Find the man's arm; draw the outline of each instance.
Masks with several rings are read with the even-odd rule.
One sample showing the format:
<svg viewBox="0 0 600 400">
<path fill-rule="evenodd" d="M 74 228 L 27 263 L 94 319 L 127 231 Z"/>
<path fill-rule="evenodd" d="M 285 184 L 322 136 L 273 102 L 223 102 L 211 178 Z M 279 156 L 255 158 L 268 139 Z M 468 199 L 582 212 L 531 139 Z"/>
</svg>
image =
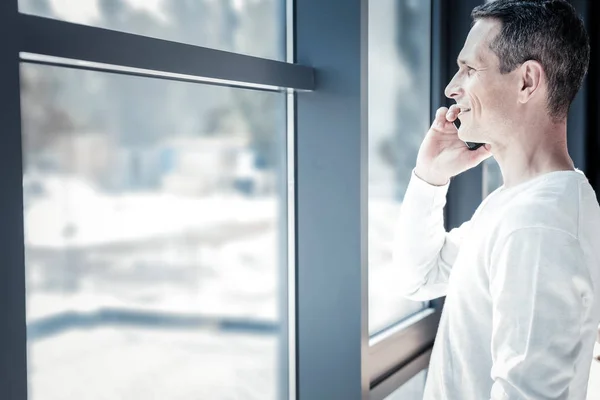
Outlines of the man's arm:
<svg viewBox="0 0 600 400">
<path fill-rule="evenodd" d="M 490 375 L 494 382 L 490 395 L 491 400 L 569 399 L 569 387 L 575 374 L 575 365 L 580 352 L 580 331 L 586 309 L 591 302 L 592 290 L 591 282 L 578 240 L 574 236 L 557 229 L 532 227 L 515 230 L 493 250 L 490 271 L 490 290 L 493 309 L 493 327 L 491 349 L 493 364 Z"/>
<path fill-rule="evenodd" d="M 453 104 L 450 108 L 440 107 L 436 112 L 436 116 L 419 149 L 415 166 L 403 202 L 394 240 L 394 262 L 399 275 L 398 288 L 406 298 L 419 301 L 445 296 L 451 268 L 456 258 L 461 240 L 469 222 L 447 233 L 443 223 L 443 210 L 450 178 L 476 166 L 491 155 L 488 145 L 471 152 L 458 136 L 458 130 L 454 123 L 460 111 L 459 106 Z"/>
<path fill-rule="evenodd" d="M 406 298 L 418 301 L 423 301 L 441 297 L 445 295 L 452 266 L 456 258 L 462 237 L 469 224 L 469 221 L 447 233 L 444 227 L 444 209 L 449 182 L 441 186 L 431 185 L 413 172 L 401 208 L 400 216 L 397 224 L 394 248 L 394 261 L 399 277 L 399 288 Z"/>
</svg>

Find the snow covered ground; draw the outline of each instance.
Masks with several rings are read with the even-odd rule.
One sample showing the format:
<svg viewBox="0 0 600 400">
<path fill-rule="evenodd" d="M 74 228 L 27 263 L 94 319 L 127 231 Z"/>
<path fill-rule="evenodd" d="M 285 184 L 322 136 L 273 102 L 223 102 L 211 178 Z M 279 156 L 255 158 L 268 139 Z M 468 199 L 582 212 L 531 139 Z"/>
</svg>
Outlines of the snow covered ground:
<svg viewBox="0 0 600 400">
<path fill-rule="evenodd" d="M 44 182 L 45 196 L 27 203 L 25 219 L 27 274 L 27 320 L 31 335 L 28 346 L 30 398 L 34 400 L 105 399 L 274 399 L 278 383 L 278 333 L 219 329 L 218 319 L 253 321 L 277 327 L 278 320 L 278 204 L 275 198 L 245 198 L 241 196 L 215 196 L 204 198 L 187 198 L 158 193 L 108 195 L 101 193 L 78 179 L 47 178 Z M 149 324 L 135 320 L 135 313 L 185 318 L 198 317 L 214 321 L 216 325 L 181 325 L 164 318 Z M 105 318 L 107 311 L 114 313 L 125 309 L 130 315 L 120 322 Z M 41 324 L 52 329 L 40 329 Z"/>
<path fill-rule="evenodd" d="M 115 325 L 114 314 L 117 310 L 190 318 L 242 320 L 275 327 L 279 322 L 280 257 L 279 250 L 279 204 L 275 197 L 246 197 L 230 193 L 198 198 L 189 198 L 161 193 L 105 194 L 79 180 L 52 177 L 44 179 L 45 196 L 28 201 L 25 211 L 25 228 L 27 271 L 27 318 L 30 330 L 29 353 L 31 400 L 106 399 L 274 399 L 278 383 L 279 356 L 277 331 L 267 329 L 263 332 L 219 329 L 219 325 L 170 326 L 167 318 L 143 325 L 127 320 Z M 391 237 L 397 204 L 373 201 L 370 207 L 370 313 L 372 331 L 382 328 L 418 310 L 423 305 L 403 300 L 394 289 L 397 272 L 391 263 Z"/>
<path fill-rule="evenodd" d="M 170 330 L 154 330 L 131 328 L 97 328 L 99 329 L 69 331 L 52 338 L 34 342 L 29 348 L 30 400 L 66 400 L 70 399 L 103 400 L 193 400 L 207 399 L 228 400 L 271 400 L 276 398 L 277 370 L 277 342 L 274 336 L 242 334 L 226 334 L 205 329 L 184 331 Z"/>
</svg>

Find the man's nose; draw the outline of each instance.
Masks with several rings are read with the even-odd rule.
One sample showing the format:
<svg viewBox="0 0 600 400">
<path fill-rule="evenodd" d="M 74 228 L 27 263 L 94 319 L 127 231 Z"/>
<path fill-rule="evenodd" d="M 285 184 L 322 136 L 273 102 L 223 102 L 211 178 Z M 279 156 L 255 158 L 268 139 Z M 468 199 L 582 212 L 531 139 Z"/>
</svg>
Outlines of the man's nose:
<svg viewBox="0 0 600 400">
<path fill-rule="evenodd" d="M 461 92 L 461 88 L 459 80 L 457 76 L 459 74 L 455 74 L 451 81 L 448 84 L 445 89 L 444 93 L 446 97 L 453 99 L 458 96 Z"/>
</svg>

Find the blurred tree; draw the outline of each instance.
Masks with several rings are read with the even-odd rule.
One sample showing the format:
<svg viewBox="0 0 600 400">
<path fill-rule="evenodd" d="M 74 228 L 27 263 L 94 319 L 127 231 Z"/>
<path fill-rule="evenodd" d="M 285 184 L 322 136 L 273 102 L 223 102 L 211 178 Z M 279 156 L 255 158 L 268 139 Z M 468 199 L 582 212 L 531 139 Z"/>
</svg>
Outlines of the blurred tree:
<svg viewBox="0 0 600 400">
<path fill-rule="evenodd" d="M 53 92 L 30 82 L 28 96 L 41 99 L 39 104 L 61 104 L 63 117 L 77 120 L 82 128 L 107 131 L 118 137 L 122 145 L 129 147 L 151 146 L 168 136 L 191 134 L 214 134 L 214 129 L 245 129 L 251 137 L 252 146 L 259 158 L 272 165 L 275 159 L 275 135 L 283 133 L 285 111 L 283 97 L 254 91 L 201 85 L 202 90 L 194 90 L 194 84 L 50 67 L 39 67 L 49 86 L 57 86 Z M 93 23 L 105 28 L 271 58 L 282 58 L 281 36 L 284 32 L 282 14 L 283 0 L 232 1 L 190 0 L 168 1 L 164 3 L 163 16 L 159 17 L 146 9 L 133 7 L 129 0 L 97 0 L 100 18 Z M 47 17 L 55 17 L 52 0 L 20 0 L 21 10 Z M 39 120 L 31 123 L 43 130 L 48 121 Z M 53 139 L 49 136 L 45 143 Z"/>
<path fill-rule="evenodd" d="M 35 162 L 37 157 L 49 146 L 53 144 L 58 137 L 72 133 L 77 125 L 69 112 L 55 102 L 59 82 L 51 75 L 43 73 L 38 66 L 30 66 L 26 65 L 21 68 L 21 98 L 22 128 L 22 136 L 24 160 L 25 165 L 30 162 Z"/>
</svg>

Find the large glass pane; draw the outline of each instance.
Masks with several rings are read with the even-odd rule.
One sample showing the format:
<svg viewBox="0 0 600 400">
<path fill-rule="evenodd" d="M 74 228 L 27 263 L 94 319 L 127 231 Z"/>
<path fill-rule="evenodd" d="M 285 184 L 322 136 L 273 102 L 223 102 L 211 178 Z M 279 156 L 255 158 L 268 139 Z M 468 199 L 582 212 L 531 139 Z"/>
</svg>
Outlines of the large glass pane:
<svg viewBox="0 0 600 400">
<path fill-rule="evenodd" d="M 430 1 L 416 0 L 378 0 L 369 2 L 369 229 L 369 326 L 372 333 L 392 324 L 424 307 L 423 303 L 406 300 L 396 290 L 397 284 L 402 277 L 398 275 L 399 268 L 392 263 L 393 230 L 420 144 L 430 124 L 430 48 L 431 6 Z"/>
<path fill-rule="evenodd" d="M 285 0 L 19 0 L 19 10 L 23 13 L 142 35 L 261 57 L 281 60 L 285 58 Z"/>
<path fill-rule="evenodd" d="M 283 184 L 285 153 L 285 95 L 35 65 L 22 64 L 22 86 L 24 177 L 24 214 L 26 261 L 28 346 L 30 400 L 275 399 L 281 370 L 278 332 L 285 315 L 279 300 L 285 246 Z"/>
<path fill-rule="evenodd" d="M 416 375 L 398 389 L 391 394 L 384 399 L 386 400 L 421 400 L 423 399 L 425 383 L 426 382 L 427 370 L 423 370 Z"/>
</svg>

